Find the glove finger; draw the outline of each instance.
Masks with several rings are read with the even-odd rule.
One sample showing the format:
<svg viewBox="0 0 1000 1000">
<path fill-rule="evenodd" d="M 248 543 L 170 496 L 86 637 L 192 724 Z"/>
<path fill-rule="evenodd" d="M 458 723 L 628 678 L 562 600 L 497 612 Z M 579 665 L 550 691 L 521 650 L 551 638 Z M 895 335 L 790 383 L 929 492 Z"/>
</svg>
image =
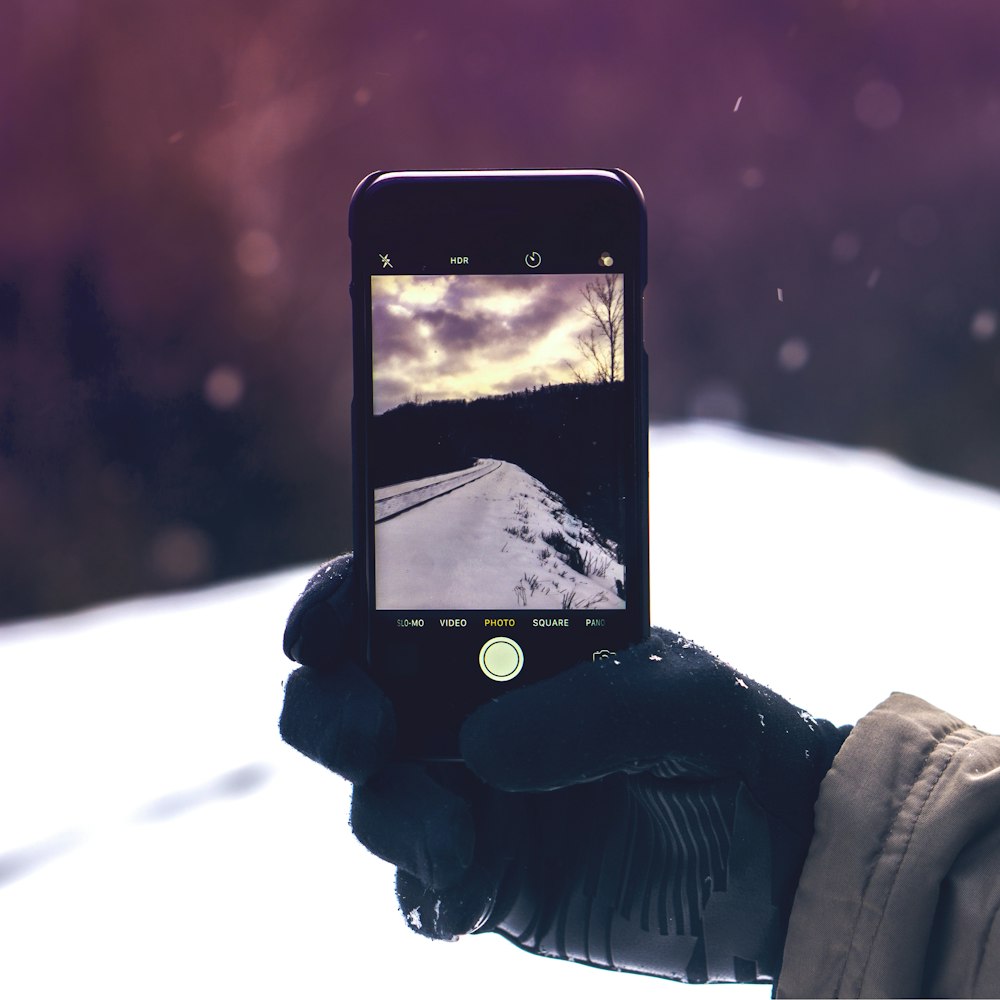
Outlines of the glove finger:
<svg viewBox="0 0 1000 1000">
<path fill-rule="evenodd" d="M 719 711 L 718 700 L 705 698 L 723 665 L 701 649 L 679 650 L 670 637 L 659 634 L 613 658 L 584 663 L 540 683 L 515 690 L 476 710 L 465 723 L 461 734 L 462 753 L 469 766 L 487 782 L 511 791 L 542 791 L 591 780 L 618 770 L 640 769 L 673 753 L 701 756 L 712 748 L 708 715 Z"/>
<path fill-rule="evenodd" d="M 338 557 L 325 564 L 312 576 L 290 612 L 283 635 L 283 648 L 287 657 L 300 663 L 318 666 L 333 664 L 352 647 L 354 605 L 352 592 L 353 558 L 350 553 Z"/>
<path fill-rule="evenodd" d="M 472 862 L 476 838 L 472 806 L 464 797 L 434 780 L 423 766 L 410 762 L 390 764 L 354 790 L 351 813 L 351 825 L 356 837 L 373 853 L 413 876 L 430 890 L 440 890 L 454 885 L 464 876 Z"/>
<path fill-rule="evenodd" d="M 780 767 L 784 780 L 794 780 L 799 772 L 812 772 L 816 763 L 807 752 L 815 742 L 819 724 L 761 685 L 741 675 L 708 652 L 671 633 L 655 630 L 651 638 L 613 659 L 582 664 L 545 681 L 509 693 L 473 713 L 462 728 L 462 755 L 474 772 L 493 786 L 513 791 L 542 791 L 591 780 L 614 772 L 666 767 L 667 775 L 715 776 L 740 775 L 753 787 L 763 761 Z"/>
<path fill-rule="evenodd" d="M 434 890 L 401 868 L 397 873 L 396 892 L 400 909 L 410 927 L 418 933 L 437 940 L 453 940 L 478 929 L 490 915 L 496 899 L 497 889 L 496 880 L 484 869 L 476 867 L 469 871 L 460 883 L 446 890 Z"/>
<path fill-rule="evenodd" d="M 286 681 L 284 702 L 279 723 L 281 738 L 306 756 L 355 783 L 365 780 L 383 766 L 390 756 L 396 741 L 395 717 L 390 703 L 363 669 L 348 661 L 333 672 L 304 667 L 295 670 Z"/>
</svg>

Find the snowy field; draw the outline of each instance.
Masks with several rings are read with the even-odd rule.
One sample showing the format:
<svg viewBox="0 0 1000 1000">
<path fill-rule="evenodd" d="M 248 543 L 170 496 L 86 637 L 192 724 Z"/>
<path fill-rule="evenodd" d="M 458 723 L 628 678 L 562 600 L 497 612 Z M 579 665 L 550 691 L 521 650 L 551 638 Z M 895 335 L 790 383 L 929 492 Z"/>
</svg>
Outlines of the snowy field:
<svg viewBox="0 0 1000 1000">
<path fill-rule="evenodd" d="M 0 778 L 0 995 L 18 999 L 93 995 L 109 998 L 405 996 L 409 998 L 505 998 L 514 994 L 586 997 L 769 996 L 766 987 L 690 987 L 533 958 L 488 935 L 445 945 L 410 934 L 394 906 L 391 870 L 355 844 L 347 828 L 348 785 L 280 745 L 275 724 L 288 665 L 279 652 L 284 617 L 311 568 L 175 597 L 132 601 L 76 615 L 0 628 L 0 746 L 4 763 Z M 1000 729 L 994 680 L 1000 659 L 995 632 L 1000 541 L 1000 495 L 913 471 L 884 456 L 746 434 L 719 426 L 691 425 L 654 430 L 651 436 L 653 622 L 681 631 L 814 713 L 841 722 L 854 720 L 895 688 L 914 692 L 986 729 Z"/>
<path fill-rule="evenodd" d="M 375 525 L 377 607 L 381 609 L 463 609 L 515 610 L 519 608 L 601 610 L 625 607 L 615 584 L 624 584 L 624 570 L 612 548 L 587 524 L 567 510 L 564 500 L 514 463 L 490 459 L 462 474 L 454 487 L 451 480 L 417 481 L 388 488 L 392 499 L 416 496 L 418 503 Z M 376 505 L 383 501 L 377 492 Z"/>
</svg>

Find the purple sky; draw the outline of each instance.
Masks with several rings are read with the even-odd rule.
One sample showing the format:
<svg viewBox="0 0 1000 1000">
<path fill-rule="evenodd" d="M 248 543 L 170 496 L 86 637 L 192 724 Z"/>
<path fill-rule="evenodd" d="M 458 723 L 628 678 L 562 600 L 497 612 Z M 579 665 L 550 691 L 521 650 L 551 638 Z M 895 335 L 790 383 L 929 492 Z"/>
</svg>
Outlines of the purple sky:
<svg viewBox="0 0 1000 1000">
<path fill-rule="evenodd" d="M 373 280 L 374 407 L 376 414 L 417 398 L 424 402 L 436 399 L 470 399 L 575 380 L 575 372 L 590 378 L 587 361 L 578 344 L 594 323 L 582 312 L 586 304 L 584 287 L 595 275 L 540 274 L 508 276 L 466 275 L 434 276 L 376 276 Z"/>
</svg>

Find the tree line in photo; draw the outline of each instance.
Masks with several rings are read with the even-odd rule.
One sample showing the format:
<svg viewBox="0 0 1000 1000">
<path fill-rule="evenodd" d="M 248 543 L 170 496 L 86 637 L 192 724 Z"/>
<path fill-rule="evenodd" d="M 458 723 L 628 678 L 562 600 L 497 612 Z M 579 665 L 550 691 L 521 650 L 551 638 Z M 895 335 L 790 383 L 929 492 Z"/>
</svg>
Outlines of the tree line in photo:
<svg viewBox="0 0 1000 1000">
<path fill-rule="evenodd" d="M 496 458 L 516 464 L 565 500 L 567 508 L 613 542 L 622 538 L 619 504 L 618 455 L 628 444 L 623 438 L 628 423 L 628 396 L 623 382 L 597 384 L 578 383 L 543 386 L 504 395 L 474 399 L 406 403 L 373 418 L 370 476 L 373 489 L 469 467 L 478 458 Z"/>
</svg>

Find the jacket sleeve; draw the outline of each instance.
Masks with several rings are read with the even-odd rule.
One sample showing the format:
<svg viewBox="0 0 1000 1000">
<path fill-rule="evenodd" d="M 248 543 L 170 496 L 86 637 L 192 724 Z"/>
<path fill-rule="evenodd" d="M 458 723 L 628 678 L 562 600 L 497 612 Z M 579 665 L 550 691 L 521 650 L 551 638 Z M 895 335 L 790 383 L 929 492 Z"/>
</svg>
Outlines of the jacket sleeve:
<svg viewBox="0 0 1000 1000">
<path fill-rule="evenodd" d="M 1000 737 L 985 734 L 915 697 L 896 693 L 856 725 L 824 779 L 817 804 L 815 833 L 795 897 L 776 996 L 781 997 L 1000 997 Z"/>
</svg>

